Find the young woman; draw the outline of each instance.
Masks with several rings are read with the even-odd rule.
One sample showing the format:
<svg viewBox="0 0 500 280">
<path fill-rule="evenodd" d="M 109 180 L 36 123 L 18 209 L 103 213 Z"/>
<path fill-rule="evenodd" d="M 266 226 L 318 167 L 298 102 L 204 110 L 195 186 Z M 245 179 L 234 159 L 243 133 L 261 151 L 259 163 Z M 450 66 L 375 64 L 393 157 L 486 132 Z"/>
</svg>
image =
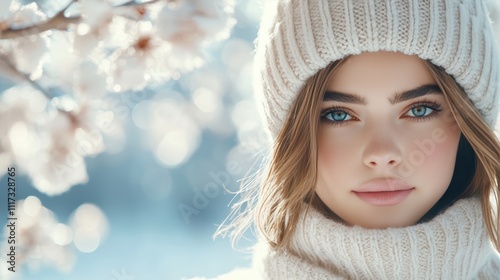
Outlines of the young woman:
<svg viewBox="0 0 500 280">
<path fill-rule="evenodd" d="M 484 2 L 480 0 L 280 0 L 267 3 L 258 37 L 255 64 L 255 89 L 262 102 L 262 110 L 274 145 L 263 178 L 235 209 L 236 218 L 227 230 L 234 229 L 233 236 L 238 237 L 249 226 L 256 225 L 261 240 L 255 249 L 253 268 L 227 274 L 219 279 L 314 279 L 498 279 L 500 275 L 498 198 L 500 177 L 500 144 L 493 130 L 498 114 L 499 55 Z"/>
</svg>

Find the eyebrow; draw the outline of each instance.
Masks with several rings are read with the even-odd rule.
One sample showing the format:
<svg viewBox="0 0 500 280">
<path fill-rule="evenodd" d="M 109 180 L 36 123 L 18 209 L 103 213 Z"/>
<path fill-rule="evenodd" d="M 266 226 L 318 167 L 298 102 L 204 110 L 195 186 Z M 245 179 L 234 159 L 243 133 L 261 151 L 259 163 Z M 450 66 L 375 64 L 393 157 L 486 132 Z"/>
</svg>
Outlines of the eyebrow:
<svg viewBox="0 0 500 280">
<path fill-rule="evenodd" d="M 438 85 L 434 84 L 428 84 L 406 91 L 397 93 L 392 97 L 388 99 L 392 105 L 429 94 L 442 94 L 442 92 Z M 336 101 L 355 104 L 365 105 L 368 103 L 365 98 L 355 94 L 345 93 L 334 91 L 329 90 L 324 92 L 323 101 Z"/>
</svg>

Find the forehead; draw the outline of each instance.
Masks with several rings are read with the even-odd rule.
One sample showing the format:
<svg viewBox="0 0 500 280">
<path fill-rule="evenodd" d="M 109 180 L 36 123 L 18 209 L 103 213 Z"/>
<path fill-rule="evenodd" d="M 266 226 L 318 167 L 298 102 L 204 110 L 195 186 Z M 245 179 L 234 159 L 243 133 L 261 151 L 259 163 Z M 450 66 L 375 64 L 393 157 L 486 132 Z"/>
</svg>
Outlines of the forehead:
<svg viewBox="0 0 500 280">
<path fill-rule="evenodd" d="M 381 94 L 388 95 L 405 90 L 411 89 L 422 85 L 436 83 L 425 63 L 422 59 L 415 55 L 411 56 L 396 52 L 366 52 L 358 55 L 354 55 L 347 58 L 334 70 L 328 82 L 327 90 L 333 90 L 358 94 L 368 97 L 375 94 Z"/>
</svg>

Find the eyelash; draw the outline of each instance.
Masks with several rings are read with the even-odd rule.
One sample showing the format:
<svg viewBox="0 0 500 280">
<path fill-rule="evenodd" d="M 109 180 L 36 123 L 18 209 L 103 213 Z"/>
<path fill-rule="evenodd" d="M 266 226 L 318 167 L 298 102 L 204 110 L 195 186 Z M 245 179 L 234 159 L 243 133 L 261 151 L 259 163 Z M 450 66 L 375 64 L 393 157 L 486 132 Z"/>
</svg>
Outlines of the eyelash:
<svg viewBox="0 0 500 280">
<path fill-rule="evenodd" d="M 343 112 L 349 115 L 353 118 L 353 120 L 356 120 L 352 113 L 349 109 L 341 107 L 332 107 L 322 111 L 320 117 L 321 121 L 330 124 L 330 125 L 339 126 L 347 125 L 349 121 L 353 121 L 351 120 L 345 121 L 333 121 L 326 118 L 327 116 L 328 115 L 334 112 Z"/>
<path fill-rule="evenodd" d="M 432 111 L 431 113 L 425 116 L 419 117 L 406 117 L 413 120 L 411 121 L 423 121 L 434 118 L 435 117 L 442 111 L 442 106 L 437 103 L 438 102 L 430 101 L 423 101 L 412 104 L 406 111 L 407 112 L 408 112 L 413 109 L 419 107 L 425 107 L 431 109 Z"/>
<path fill-rule="evenodd" d="M 340 126 L 347 125 L 349 121 L 356 120 L 358 119 L 352 115 L 354 115 L 351 110 L 343 107 L 332 107 L 322 111 L 320 115 L 320 120 L 334 126 Z M 408 107 L 405 111 L 405 116 L 411 110 L 420 107 L 424 107 L 432 110 L 432 112 L 427 115 L 420 117 L 416 117 L 406 116 L 405 118 L 418 122 L 427 120 L 436 117 L 442 109 L 442 106 L 436 102 L 432 101 L 425 101 L 425 100 L 413 104 Z M 342 121 L 331 121 L 325 117 L 334 112 L 343 112 L 351 116 L 352 120 Z"/>
</svg>

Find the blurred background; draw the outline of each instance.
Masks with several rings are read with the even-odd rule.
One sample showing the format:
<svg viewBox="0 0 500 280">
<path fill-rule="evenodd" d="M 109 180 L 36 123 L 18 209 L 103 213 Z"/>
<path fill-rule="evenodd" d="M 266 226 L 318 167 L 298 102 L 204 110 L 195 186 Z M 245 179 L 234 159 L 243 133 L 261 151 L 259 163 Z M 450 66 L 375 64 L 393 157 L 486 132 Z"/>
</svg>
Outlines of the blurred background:
<svg viewBox="0 0 500 280">
<path fill-rule="evenodd" d="M 258 168 L 268 144 L 252 94 L 252 71 L 254 43 L 264 0 L 176 0 L 144 1 L 110 0 L 0 0 L 0 217 L 2 226 L 0 279 L 98 279 L 115 280 L 138 279 L 181 279 L 199 276 L 211 278 L 239 267 L 250 266 L 251 255 L 243 251 L 256 241 L 250 231 L 239 244 L 239 250 L 232 249 L 229 239 L 211 237 L 228 215 L 239 185 Z M 16 255 L 16 273 L 9 272 L 7 259 L 10 215 L 7 203 L 9 178 L 15 179 Z M 500 0 L 487 1 L 497 35 Z M 13 166 L 16 170 L 15 174 L 6 171 Z"/>
<path fill-rule="evenodd" d="M 200 1 L 160 1 L 162 6 L 146 5 L 146 12 L 134 6 L 120 12 L 120 16 L 128 20 L 126 27 L 112 26 L 105 37 L 101 29 L 94 47 L 105 51 L 82 51 L 81 45 L 88 46 L 91 42 L 85 29 L 100 28 L 99 18 L 83 18 L 87 25 L 74 30 L 45 32 L 42 45 L 28 34 L 0 40 L 3 63 L 0 67 L 0 144 L 0 201 L 3 247 L 7 239 L 7 167 L 15 167 L 17 232 L 16 273 L 8 273 L 5 260 L 6 248 L 2 247 L 1 279 L 178 279 L 200 276 L 210 278 L 233 269 L 250 265 L 250 254 L 232 249 L 229 239 L 213 239 L 212 235 L 230 212 L 229 205 L 242 180 L 260 160 L 259 152 L 266 143 L 252 94 L 252 51 L 262 5 L 261 1 Z M 102 57 L 116 59 L 114 51 L 135 48 L 143 37 L 133 28 L 140 25 L 137 21 L 152 22 L 163 42 L 160 48 L 172 50 L 168 55 L 179 60 L 173 62 L 156 54 L 151 57 L 157 60 L 163 59 L 170 69 L 164 70 L 146 64 L 151 73 L 142 73 L 130 58 L 125 65 L 115 61 L 119 66 L 128 69 L 129 73 L 115 73 Z M 0 0 L 0 19 L 9 19 L 8 10 L 24 14 L 25 20 L 16 18 L 8 23 L 16 28 L 40 24 L 65 9 L 71 1 L 18 1 Z M 88 6 L 67 8 L 66 18 L 88 11 L 101 15 L 110 5 L 117 6 L 125 1 L 88 1 Z M 223 33 L 216 41 L 203 38 L 183 38 L 175 53 L 175 39 L 168 40 L 174 29 L 180 34 L 201 33 L 188 21 L 196 16 L 208 37 Z M 87 127 L 65 130 L 67 115 L 84 119 Z M 202 18 L 200 8 L 210 12 L 213 7 L 203 7 L 209 3 L 224 13 L 214 20 Z M 250 233 L 240 244 L 242 250 L 255 241 Z M 71 61 L 94 61 L 93 67 L 77 66 Z M 134 18 L 150 12 L 152 18 Z M 151 25 L 146 25 L 145 34 L 151 34 Z M 100 78 L 104 78 L 103 89 L 98 87 Z M 65 156 L 53 157 L 54 153 L 62 151 Z M 82 108 L 92 108 L 90 115 Z M 101 91 L 97 96 L 90 91 Z M 120 28 L 125 35 L 119 36 Z"/>
</svg>

